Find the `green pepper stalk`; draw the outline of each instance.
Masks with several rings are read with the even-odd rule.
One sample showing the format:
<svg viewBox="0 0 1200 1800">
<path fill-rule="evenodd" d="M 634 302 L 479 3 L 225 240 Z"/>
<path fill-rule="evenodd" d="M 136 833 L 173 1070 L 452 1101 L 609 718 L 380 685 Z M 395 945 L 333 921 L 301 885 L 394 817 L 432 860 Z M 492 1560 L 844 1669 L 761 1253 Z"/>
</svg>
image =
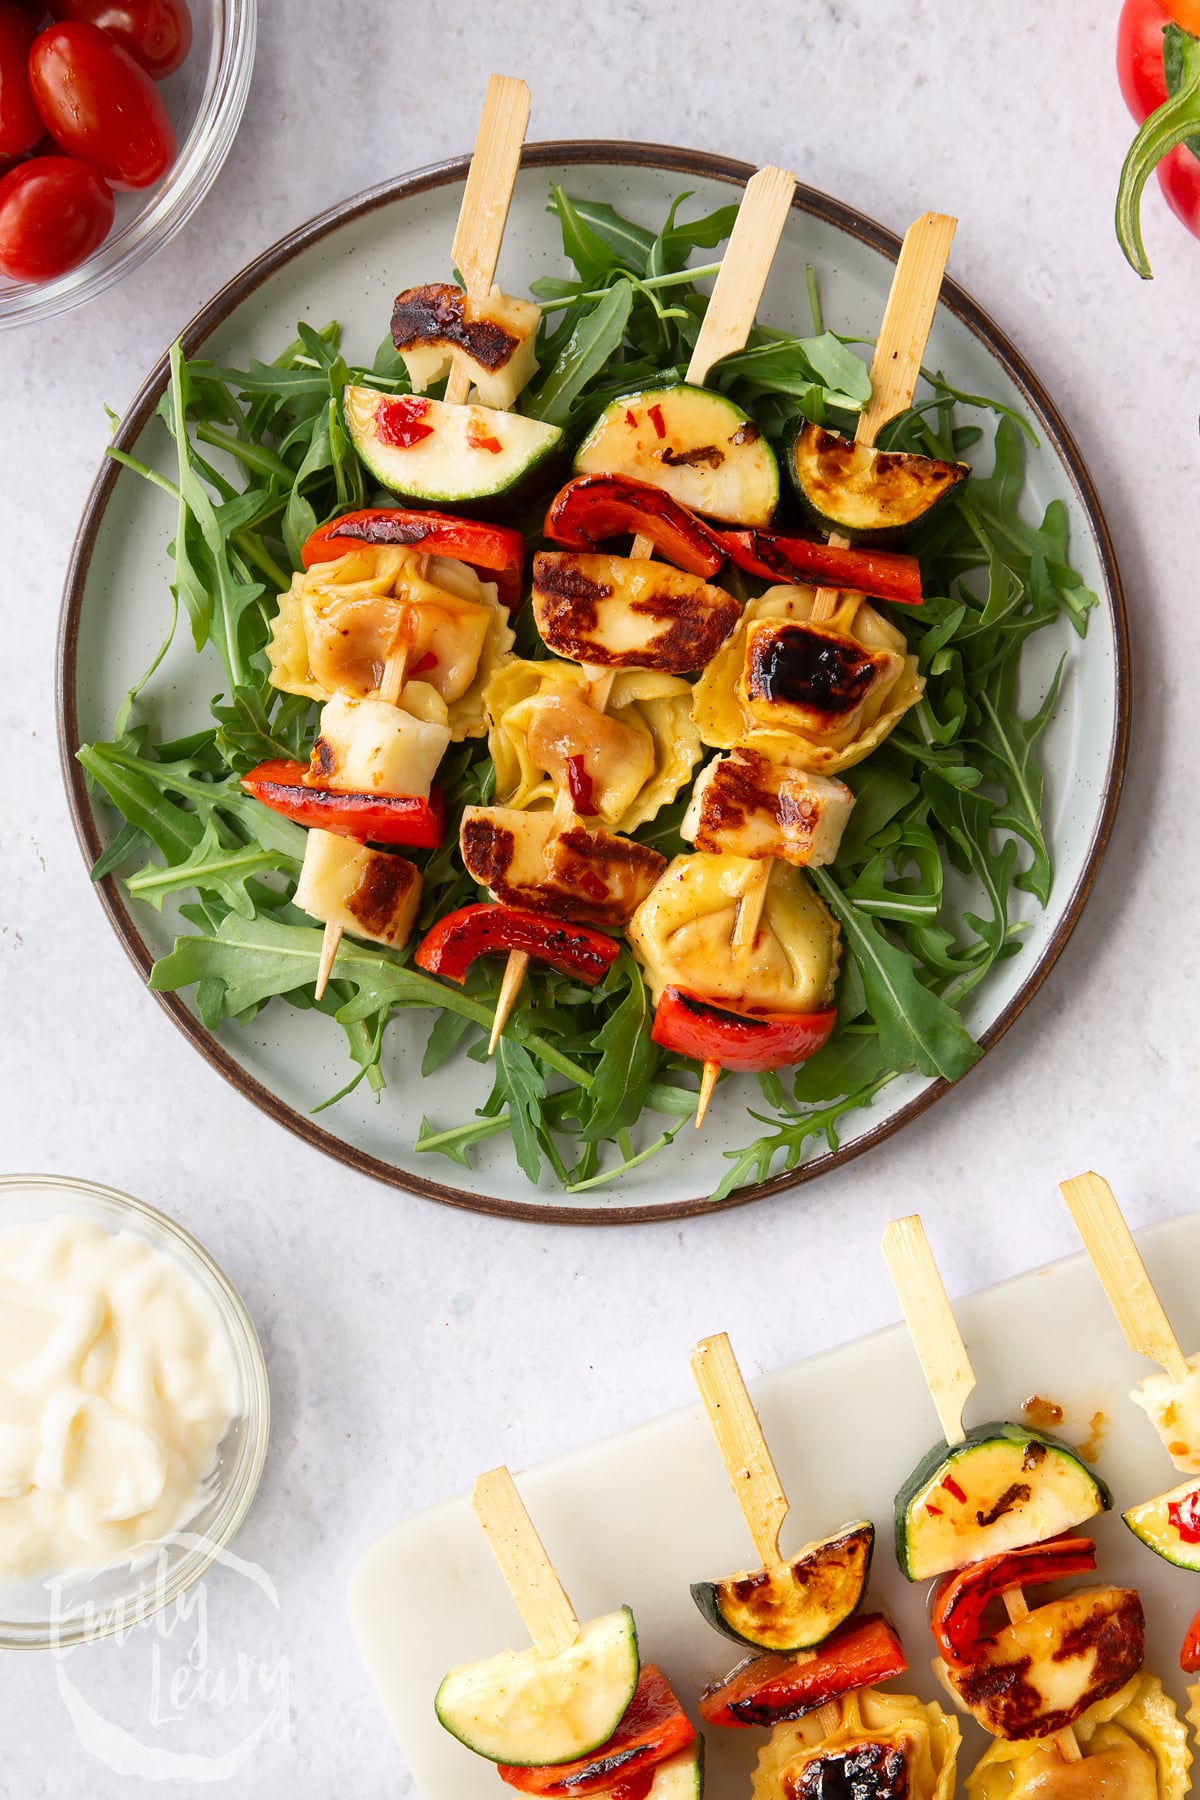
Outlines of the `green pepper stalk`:
<svg viewBox="0 0 1200 1800">
<path fill-rule="evenodd" d="M 1200 39 L 1180 30 L 1177 36 L 1179 58 L 1178 83 L 1167 101 L 1147 118 L 1132 142 L 1122 169 L 1117 196 L 1115 222 L 1118 240 L 1129 263 L 1143 279 L 1151 279 L 1152 272 L 1143 243 L 1140 224 L 1140 201 L 1145 184 L 1158 163 L 1170 152 L 1200 132 Z"/>
</svg>

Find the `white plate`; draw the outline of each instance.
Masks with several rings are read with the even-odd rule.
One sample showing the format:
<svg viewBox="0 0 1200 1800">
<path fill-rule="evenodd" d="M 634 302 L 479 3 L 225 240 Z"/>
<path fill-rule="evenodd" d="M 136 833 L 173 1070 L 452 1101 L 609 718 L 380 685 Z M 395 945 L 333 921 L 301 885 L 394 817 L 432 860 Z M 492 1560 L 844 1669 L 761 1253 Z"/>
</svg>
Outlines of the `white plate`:
<svg viewBox="0 0 1200 1800">
<path fill-rule="evenodd" d="M 754 1565 L 753 1551 L 699 1404 L 520 1475 L 519 1489 L 581 1619 L 628 1602 L 635 1610 L 643 1656 L 663 1667 L 695 1723 L 699 1690 L 739 1661 L 738 1647 L 706 1625 L 690 1600 L 688 1583 Z M 1127 1397 L 1151 1366 L 1127 1349 L 1088 1260 L 1082 1254 L 973 1295 L 954 1306 L 979 1384 L 966 1409 L 967 1425 L 1019 1415 L 1022 1402 L 1035 1395 L 1065 1407 L 1058 1434 L 1087 1448 L 1114 1494 L 1114 1511 L 1081 1527 L 1099 1546 L 1096 1578 L 1141 1589 L 1147 1618 L 1147 1662 L 1183 1709 L 1187 1704 L 1177 1659 L 1186 1624 L 1200 1603 L 1200 1580 L 1147 1551 L 1122 1524 L 1120 1510 L 1180 1482 L 1149 1420 Z M 874 1519 L 878 1532 L 867 1610 L 886 1610 L 900 1629 L 911 1669 L 890 1687 L 944 1699 L 929 1669 L 934 1645 L 927 1629 L 926 1584 L 909 1585 L 898 1572 L 890 1540 L 893 1493 L 941 1432 L 905 1329 L 897 1325 L 749 1383 L 791 1509 L 782 1537 L 784 1553 L 856 1516 Z M 401 1523 L 372 1546 L 351 1577 L 350 1616 L 356 1639 L 422 1800 L 495 1800 L 503 1792 L 492 1767 L 449 1737 L 434 1718 L 433 1695 L 446 1669 L 528 1640 L 465 1496 Z M 1200 1213 L 1139 1233 L 1146 1264 L 1186 1349 L 1200 1343 L 1200 1306 L 1193 1277 L 1200 1253 Z M 708 1800 L 742 1800 L 764 1731 L 705 1729 Z M 970 1770 L 988 1739 L 965 1718 L 960 1776 Z M 734 1344 L 747 1372 L 753 1367 L 754 1344 Z M 678 1345 L 681 1366 L 692 1346 Z"/>
<path fill-rule="evenodd" d="M 377 1176 L 456 1205 L 547 1219 L 624 1222 L 703 1210 L 726 1167 L 722 1153 L 757 1134 L 744 1109 L 760 1099 L 754 1081 L 723 1083 L 702 1135 L 684 1130 L 671 1148 L 621 1179 L 618 1188 L 565 1197 L 546 1180 L 534 1190 L 516 1167 L 504 1136 L 477 1147 L 469 1175 L 411 1149 L 423 1113 L 442 1128 L 468 1120 L 490 1083 L 476 1065 L 455 1058 L 428 1082 L 417 1074 L 430 1019 L 394 1020 L 385 1039 L 386 1094 L 377 1106 L 365 1085 L 317 1120 L 310 1110 L 343 1084 L 348 1072 L 341 1035 L 324 1017 L 272 1004 L 248 1027 L 226 1024 L 213 1036 L 196 1019 L 188 996 L 160 995 L 163 1004 L 203 1055 L 260 1107 L 319 1147 Z M 1032 516 L 1058 495 L 1069 507 L 1072 560 L 1101 598 L 1083 644 L 1065 623 L 1036 634 L 1023 663 L 1021 704 L 1032 712 L 1062 654 L 1067 660 L 1060 703 L 1044 742 L 1047 830 L 1057 870 L 1051 904 L 1045 912 L 1014 890 L 1012 899 L 1028 926 L 1021 953 L 993 970 L 974 996 L 968 1023 L 988 1046 L 1011 1024 L 1059 953 L 1080 911 L 1111 828 L 1124 760 L 1128 707 L 1124 616 L 1112 550 L 1086 471 L 1052 403 L 1012 347 L 962 291 L 947 283 L 926 358 L 960 386 L 1015 403 L 1036 420 L 1041 448 L 1030 453 L 1026 499 Z M 325 214 L 258 260 L 205 308 L 185 333 L 185 348 L 238 367 L 291 341 L 298 315 L 318 326 L 339 318 L 352 357 L 369 360 L 387 327 L 393 293 L 443 267 L 458 211 L 464 163 L 460 161 L 402 179 Z M 115 830 L 112 811 L 94 808 L 72 756 L 80 741 L 109 737 L 120 698 L 155 653 L 167 616 L 173 505 L 165 494 L 110 462 L 99 477 L 81 525 L 66 592 L 60 648 L 60 735 L 71 802 L 84 851 L 90 862 Z M 527 151 L 508 225 L 500 276 L 512 291 L 564 266 L 556 222 L 544 212 L 549 179 L 654 224 L 680 190 L 691 189 L 698 213 L 725 203 L 752 171 L 745 165 L 652 145 L 543 145 Z M 800 189 L 759 315 L 776 326 L 808 330 L 805 264 L 817 269 L 826 320 L 847 330 L 870 330 L 883 313 L 896 238 L 812 191 Z M 173 651 L 143 696 L 142 715 L 165 738 L 209 725 L 208 701 L 222 680 L 214 652 L 197 659 L 182 628 Z M 743 1201 L 808 1178 L 887 1135 L 948 1089 L 914 1074 L 891 1083 L 870 1107 L 845 1119 L 841 1151 L 816 1155 L 801 1169 L 740 1192 Z M 111 879 L 100 890 L 114 926 L 143 975 L 174 940 L 176 919 L 127 902 Z M 151 415 L 166 378 L 160 363 L 135 403 L 116 441 L 152 465 L 173 468 L 165 428 Z"/>
</svg>

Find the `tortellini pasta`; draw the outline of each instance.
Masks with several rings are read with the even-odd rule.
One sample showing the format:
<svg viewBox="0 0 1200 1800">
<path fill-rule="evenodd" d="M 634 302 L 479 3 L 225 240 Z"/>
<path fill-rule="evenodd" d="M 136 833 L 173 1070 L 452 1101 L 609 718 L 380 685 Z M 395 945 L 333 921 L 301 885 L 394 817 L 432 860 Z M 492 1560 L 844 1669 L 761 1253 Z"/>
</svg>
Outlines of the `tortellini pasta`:
<svg viewBox="0 0 1200 1800">
<path fill-rule="evenodd" d="M 508 658 L 514 639 L 494 584 L 482 582 L 469 565 L 447 558 L 426 559 L 406 547 L 365 545 L 294 576 L 289 591 L 281 596 L 268 651 L 273 686 L 326 701 L 336 692 L 362 698 L 379 688 L 389 656 L 404 646 L 411 680 L 434 690 L 444 704 L 453 740 L 483 736 L 488 726 L 482 697 L 489 680 Z"/>
<path fill-rule="evenodd" d="M 733 953 L 730 943 L 740 899 L 760 881 L 761 862 L 728 854 L 697 853 L 675 857 L 630 921 L 628 935 L 657 1005 L 664 986 L 676 986 L 739 1010 L 798 1012 L 817 1011 L 831 1002 L 840 956 L 839 926 L 801 870 L 780 861 L 772 866 L 759 926 L 753 945 Z"/>
<path fill-rule="evenodd" d="M 1158 1678 L 1143 1672 L 1112 1696 L 1088 1709 L 1073 1727 L 1083 1757 L 1078 1763 L 1065 1762 L 1051 1740 L 994 1741 L 966 1780 L 967 1800 L 1183 1800 L 1189 1791 L 1189 1772 L 1192 1760 L 1185 1728 Z"/>
<path fill-rule="evenodd" d="M 489 747 L 496 769 L 496 795 L 503 804 L 520 809 L 553 800 L 557 791 L 570 784 L 569 757 L 578 756 L 575 795 L 579 811 L 627 834 L 652 818 L 684 788 L 703 752 L 691 715 L 691 687 L 680 678 L 649 670 L 624 670 L 615 675 L 603 715 L 587 703 L 588 679 L 581 666 L 561 661 L 509 659 L 493 676 L 483 697 L 490 720 Z"/>
<path fill-rule="evenodd" d="M 812 772 L 828 775 L 857 764 L 880 744 L 924 691 L 924 680 L 902 634 L 866 601 L 853 597 L 825 626 L 807 626 L 816 591 L 806 586 L 775 586 L 747 604 L 738 625 L 700 676 L 693 693 L 693 715 L 703 743 L 728 750 L 739 744 L 783 755 Z M 770 674 L 781 669 L 796 648 L 785 641 L 789 635 L 818 649 L 818 663 L 800 684 L 781 680 L 773 687 Z M 814 702 L 826 700 L 832 687 L 839 701 L 833 710 Z M 800 703 L 786 696 L 800 686 Z"/>
<path fill-rule="evenodd" d="M 840 1723 L 831 1733 L 820 1724 L 826 1708 L 775 1727 L 767 1744 L 760 1751 L 752 1779 L 751 1800 L 818 1800 L 822 1793 L 852 1791 L 849 1779 L 822 1781 L 824 1772 L 834 1777 L 849 1762 L 860 1779 L 870 1771 L 873 1776 L 869 1790 L 883 1800 L 950 1800 L 955 1788 L 957 1755 L 962 1737 L 956 1720 L 935 1703 L 924 1703 L 911 1696 L 863 1688 L 832 1702 L 840 1711 Z"/>
</svg>

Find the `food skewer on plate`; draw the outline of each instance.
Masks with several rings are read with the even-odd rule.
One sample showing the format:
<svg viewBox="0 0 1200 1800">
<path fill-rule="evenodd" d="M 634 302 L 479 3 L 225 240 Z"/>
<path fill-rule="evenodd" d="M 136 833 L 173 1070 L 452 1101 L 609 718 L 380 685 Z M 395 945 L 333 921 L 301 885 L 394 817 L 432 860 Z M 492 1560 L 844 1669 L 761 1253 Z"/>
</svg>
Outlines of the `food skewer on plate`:
<svg viewBox="0 0 1200 1800">
<path fill-rule="evenodd" d="M 1082 1753 L 1071 1726 L 1095 1703 L 1119 1692 L 1141 1671 L 1144 1659 L 1144 1626 L 1138 1593 L 1111 1587 L 1077 1591 L 1030 1611 L 1021 1588 L 1094 1569 L 1094 1544 L 1069 1532 L 1112 1503 L 1107 1490 L 1067 1445 L 1026 1428 L 1000 1422 L 965 1431 L 961 1414 L 976 1380 L 920 1220 L 916 1215 L 888 1224 L 882 1247 L 945 1438 L 918 1466 L 896 1498 L 897 1555 L 909 1581 L 949 1575 L 934 1601 L 931 1625 L 942 1656 L 934 1668 L 953 1696 L 997 1738 L 1052 1740 L 1063 1760 L 1077 1763 Z M 985 1622 L 987 1605 L 1000 1598 L 1010 1623 L 992 1631 Z"/>
<path fill-rule="evenodd" d="M 491 295 L 531 106 L 528 86 L 520 79 L 491 75 L 452 246 L 453 262 L 463 275 L 468 305 L 483 306 Z M 377 698 L 394 709 L 399 703 L 410 656 L 410 645 L 402 642 L 387 656 Z M 318 1001 L 324 994 L 344 931 L 343 923 L 330 919 L 325 923 L 315 988 Z M 467 399 L 472 375 L 463 359 L 451 357 L 443 407 L 461 406 Z M 414 418 L 409 421 L 409 434 L 430 429 Z"/>
<path fill-rule="evenodd" d="M 702 388 L 717 360 L 745 346 L 796 189 L 793 173 L 767 165 L 748 181 L 684 380 L 687 387 Z M 529 954 L 515 949 L 509 954 L 496 1006 L 488 1053 L 494 1051 L 528 970 Z M 588 680 L 588 702 L 598 714 L 605 712 L 620 661 L 598 665 L 580 657 Z M 634 540 L 627 561 L 637 563 L 653 558 L 655 541 L 639 531 Z M 578 645 L 556 643 L 543 615 L 538 618 L 549 646 L 570 657 Z M 687 661 L 686 654 L 676 673 L 697 665 Z M 547 567 L 547 558 L 538 558 L 539 565 Z M 652 396 L 647 411 L 655 410 Z M 735 615 L 731 613 L 724 636 Z"/>
<path fill-rule="evenodd" d="M 870 369 L 872 394 L 868 407 L 860 415 L 853 442 L 857 450 L 872 451 L 882 427 L 911 405 L 957 221 L 952 217 L 928 211 L 910 225 L 900 251 Z M 773 858 L 763 857 L 755 884 L 744 893 L 738 907 L 732 941 L 735 954 L 754 945 L 770 880 Z M 832 621 L 845 602 L 842 589 L 822 585 L 817 591 L 808 620 L 811 627 Z M 852 540 L 844 533 L 831 533 L 828 543 L 835 548 L 847 548 Z"/>
<path fill-rule="evenodd" d="M 441 1725 L 470 1749 L 497 1764 L 501 1780 L 520 1791 L 540 1796 L 605 1795 L 626 1800 L 633 1792 L 647 1800 L 699 1800 L 702 1782 L 702 1743 L 660 1671 L 640 1660 L 634 1617 L 628 1605 L 581 1624 L 505 1467 L 478 1477 L 471 1501 L 533 1644 L 530 1649 L 502 1653 L 449 1671 L 439 1686 L 434 1706 Z"/>
</svg>

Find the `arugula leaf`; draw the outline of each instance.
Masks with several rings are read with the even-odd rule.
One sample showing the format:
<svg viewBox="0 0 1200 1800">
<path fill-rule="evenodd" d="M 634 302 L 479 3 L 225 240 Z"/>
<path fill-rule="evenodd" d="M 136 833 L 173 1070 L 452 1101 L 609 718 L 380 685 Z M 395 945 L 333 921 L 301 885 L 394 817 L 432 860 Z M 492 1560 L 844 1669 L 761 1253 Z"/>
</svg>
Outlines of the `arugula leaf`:
<svg viewBox="0 0 1200 1800">
<path fill-rule="evenodd" d="M 628 951 L 623 951 L 614 972 L 627 983 L 626 995 L 600 1028 L 595 1041 L 601 1054 L 591 1084 L 592 1111 L 582 1131 L 585 1141 L 600 1141 L 634 1125 L 643 1107 L 645 1090 L 658 1063 L 658 1051 L 650 1037 L 654 1010 L 639 968 Z"/>
<path fill-rule="evenodd" d="M 541 1167 L 540 1150 L 543 1100 L 546 1092 L 545 1081 L 525 1048 L 506 1032 L 499 1039 L 495 1050 L 496 1090 L 507 1102 L 509 1127 L 514 1143 L 518 1164 L 531 1182 L 538 1183 Z"/>
<path fill-rule="evenodd" d="M 183 861 L 165 867 L 152 862 L 125 880 L 129 892 L 160 910 L 167 896 L 192 887 L 217 893 L 231 910 L 245 919 L 253 919 L 257 910 L 255 898 L 246 885 L 250 877 L 279 869 L 279 853 L 252 845 L 231 845 L 223 840 L 214 818 L 207 819 L 201 837 Z M 295 879 L 299 877 L 300 859 L 294 859 L 288 871 Z"/>
<path fill-rule="evenodd" d="M 633 303 L 633 288 L 629 280 L 620 280 L 577 322 L 545 381 L 536 392 L 525 399 L 525 409 L 529 415 L 544 422 L 561 426 L 567 423 L 577 397 L 590 380 L 606 368 L 620 346 Z"/>
</svg>

